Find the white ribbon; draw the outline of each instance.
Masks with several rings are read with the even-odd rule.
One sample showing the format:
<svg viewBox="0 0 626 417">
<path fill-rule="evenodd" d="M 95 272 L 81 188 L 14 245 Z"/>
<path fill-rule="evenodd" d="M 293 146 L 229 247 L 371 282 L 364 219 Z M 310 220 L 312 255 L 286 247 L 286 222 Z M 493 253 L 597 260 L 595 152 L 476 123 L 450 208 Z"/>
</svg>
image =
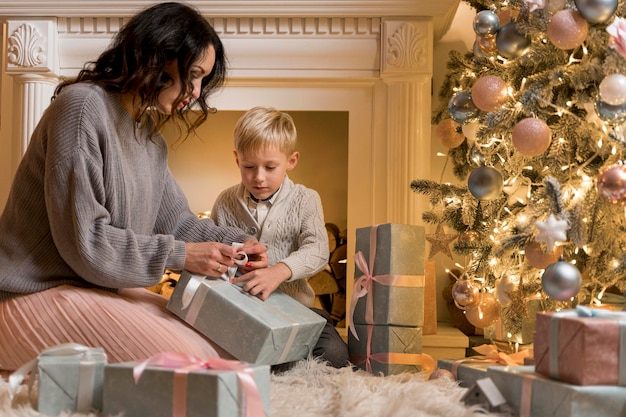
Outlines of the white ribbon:
<svg viewBox="0 0 626 417">
<path fill-rule="evenodd" d="M 226 272 L 222 276 L 222 278 L 228 281 L 233 278 L 234 278 L 239 266 L 245 265 L 248 261 L 248 255 L 243 251 L 237 251 L 236 256 L 233 260 L 235 265 L 228 267 Z M 241 249 L 244 245 L 243 243 L 233 242 L 232 246 L 237 249 Z"/>
</svg>

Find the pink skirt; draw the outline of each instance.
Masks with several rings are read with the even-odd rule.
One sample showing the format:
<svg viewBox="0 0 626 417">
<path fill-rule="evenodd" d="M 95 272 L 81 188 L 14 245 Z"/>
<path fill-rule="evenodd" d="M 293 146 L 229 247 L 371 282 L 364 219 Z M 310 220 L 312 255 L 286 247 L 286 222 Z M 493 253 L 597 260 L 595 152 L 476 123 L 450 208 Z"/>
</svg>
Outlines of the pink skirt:
<svg viewBox="0 0 626 417">
<path fill-rule="evenodd" d="M 13 371 L 28 361 L 37 357 L 43 349 L 65 343 L 76 343 L 87 346 L 103 348 L 107 354 L 108 362 L 113 363 L 146 359 L 160 352 L 180 352 L 194 355 L 205 360 L 217 356 L 232 358 L 229 354 L 197 332 L 166 309 L 167 298 L 144 289 L 124 289 L 119 293 L 111 293 L 101 290 L 81 288 L 64 285 L 41 292 L 18 296 L 0 304 L 0 370 Z"/>
</svg>

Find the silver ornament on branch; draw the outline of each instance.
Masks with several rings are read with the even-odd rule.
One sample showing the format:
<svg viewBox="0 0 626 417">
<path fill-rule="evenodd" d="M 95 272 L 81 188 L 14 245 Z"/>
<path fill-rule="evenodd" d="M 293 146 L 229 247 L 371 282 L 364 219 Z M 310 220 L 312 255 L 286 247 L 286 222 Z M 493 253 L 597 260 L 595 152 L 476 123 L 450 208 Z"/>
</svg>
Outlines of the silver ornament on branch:
<svg viewBox="0 0 626 417">
<path fill-rule="evenodd" d="M 604 23 L 612 17 L 618 6 L 618 0 L 575 0 L 575 4 L 579 12 L 588 22 L 593 24 L 598 23 Z"/>
<path fill-rule="evenodd" d="M 595 101 L 595 110 L 599 118 L 604 121 L 608 123 L 617 125 L 622 123 L 626 121 L 626 102 L 619 105 L 611 105 L 607 103 L 600 100 Z"/>
<path fill-rule="evenodd" d="M 484 165 L 485 161 L 485 157 L 480 150 L 476 145 L 477 144 L 472 144 L 472 145 L 468 153 L 468 161 L 478 166 L 480 166 Z"/>
<path fill-rule="evenodd" d="M 498 16 L 493 12 L 489 10 L 485 10 L 478 12 L 473 21 L 473 28 L 476 34 L 480 36 L 490 36 L 496 34 L 500 26 L 500 22 Z"/>
<path fill-rule="evenodd" d="M 578 294 L 582 281 L 581 273 L 575 266 L 567 262 L 561 260 L 547 266 L 542 276 L 542 286 L 547 295 L 551 298 L 558 301 L 568 301 Z"/>
<path fill-rule="evenodd" d="M 527 51 L 531 44 L 531 38 L 519 32 L 515 24 L 515 22 L 511 21 L 500 28 L 496 36 L 496 44 L 500 54 L 506 58 L 512 59 L 521 56 Z"/>
<path fill-rule="evenodd" d="M 448 109 L 452 119 L 461 124 L 470 122 L 476 119 L 480 111 L 475 105 L 472 100 L 470 92 L 464 90 L 454 94 L 450 100 L 448 105 Z"/>
<path fill-rule="evenodd" d="M 468 180 L 468 189 L 473 196 L 479 200 L 484 201 L 494 200 L 501 197 L 503 189 L 503 178 L 499 171 L 492 167 L 482 166 L 473 170 L 470 174 Z"/>
</svg>

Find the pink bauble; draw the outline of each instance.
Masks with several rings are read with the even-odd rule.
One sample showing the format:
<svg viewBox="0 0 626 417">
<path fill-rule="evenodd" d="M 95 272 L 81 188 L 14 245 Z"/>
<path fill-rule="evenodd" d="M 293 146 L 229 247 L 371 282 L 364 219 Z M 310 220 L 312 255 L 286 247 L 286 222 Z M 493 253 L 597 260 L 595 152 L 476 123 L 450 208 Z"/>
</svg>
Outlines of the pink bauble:
<svg viewBox="0 0 626 417">
<path fill-rule="evenodd" d="M 430 375 L 428 380 L 445 379 L 452 381 L 456 381 L 454 374 L 450 371 L 446 369 L 438 368 L 439 369 L 435 369 Z"/>
<path fill-rule="evenodd" d="M 488 293 L 479 293 L 478 301 L 466 307 L 465 311 L 466 317 L 470 324 L 471 324 L 478 328 L 484 328 L 489 326 L 495 322 L 499 317 L 501 307 L 494 294 Z"/>
<path fill-rule="evenodd" d="M 545 269 L 549 265 L 558 261 L 563 252 L 563 246 L 555 246 L 554 250 L 550 253 L 544 252 L 540 243 L 538 242 L 532 242 L 527 244 L 525 248 L 525 259 L 527 264 L 538 269 Z"/>
<path fill-rule="evenodd" d="M 479 109 L 486 112 L 492 112 L 503 106 L 508 101 L 508 86 L 500 77 L 493 75 L 487 75 L 479 78 L 474 84 L 471 91 L 472 100 Z"/>
<path fill-rule="evenodd" d="M 620 106 L 626 102 L 626 76 L 618 73 L 607 75 L 602 81 L 599 86 L 599 99 L 603 102 L 613 106 Z"/>
<path fill-rule="evenodd" d="M 569 50 L 580 46 L 587 37 L 589 26 L 588 21 L 577 11 L 570 9 L 565 9 L 554 14 L 547 27 L 547 35 L 551 42 L 558 48 L 565 50 Z"/>
<path fill-rule="evenodd" d="M 613 204 L 622 203 L 626 201 L 626 166 L 620 163 L 602 169 L 597 178 L 597 189 L 599 194 Z"/>
<path fill-rule="evenodd" d="M 464 134 L 460 130 L 460 124 L 452 119 L 445 119 L 439 123 L 436 128 L 436 135 L 439 140 L 444 147 L 449 148 L 455 148 L 462 144 L 465 138 Z"/>
<path fill-rule="evenodd" d="M 524 156 L 533 157 L 543 154 L 548 148 L 551 142 L 551 131 L 545 122 L 539 119 L 533 117 L 524 119 L 517 123 L 512 132 L 512 142 L 515 148 Z"/>
<path fill-rule="evenodd" d="M 452 288 L 452 296 L 455 302 L 459 305 L 463 307 L 470 305 L 474 303 L 478 300 L 479 291 L 479 287 L 475 284 L 469 280 L 465 279 L 461 279 L 456 281 Z"/>
</svg>

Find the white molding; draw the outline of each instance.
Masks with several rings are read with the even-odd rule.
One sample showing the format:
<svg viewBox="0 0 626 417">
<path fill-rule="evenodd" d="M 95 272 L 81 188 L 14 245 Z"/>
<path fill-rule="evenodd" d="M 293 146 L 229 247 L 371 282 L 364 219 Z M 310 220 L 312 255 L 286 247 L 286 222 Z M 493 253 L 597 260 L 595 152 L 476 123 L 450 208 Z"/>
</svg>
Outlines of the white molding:
<svg viewBox="0 0 626 417">
<path fill-rule="evenodd" d="M 413 16 L 428 16 L 432 17 L 446 14 L 450 9 L 458 7 L 458 0 L 310 0 L 193 0 L 189 2 L 197 7 L 203 14 L 214 17 L 231 16 L 270 16 L 275 17 L 298 16 L 334 16 L 375 17 L 394 16 L 398 17 Z M 9 16 L 14 15 L 29 16 L 57 16 L 70 17 L 90 15 L 98 17 L 129 16 L 142 9 L 155 3 L 151 0 L 39 0 L 35 1 L 23 0 L 3 0 L 0 4 L 0 15 Z"/>
</svg>

